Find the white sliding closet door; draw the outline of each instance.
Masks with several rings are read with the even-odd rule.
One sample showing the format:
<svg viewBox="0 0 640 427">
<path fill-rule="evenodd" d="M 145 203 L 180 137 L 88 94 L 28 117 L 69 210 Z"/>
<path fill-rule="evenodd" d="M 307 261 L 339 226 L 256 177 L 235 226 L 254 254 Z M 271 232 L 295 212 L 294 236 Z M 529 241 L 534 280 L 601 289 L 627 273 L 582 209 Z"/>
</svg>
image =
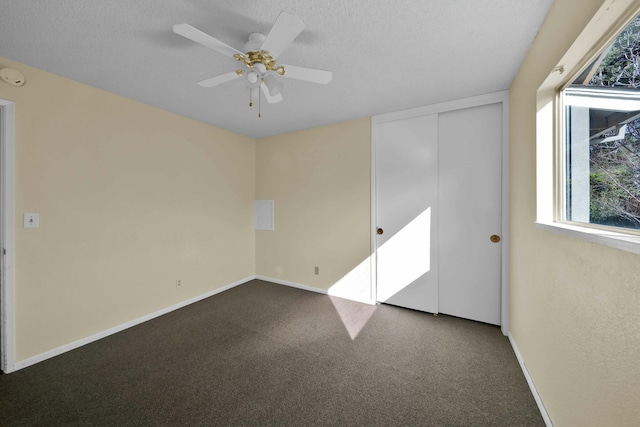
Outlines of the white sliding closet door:
<svg viewBox="0 0 640 427">
<path fill-rule="evenodd" d="M 375 123 L 375 214 L 377 231 L 376 240 L 377 301 L 428 312 L 447 314 L 493 324 L 501 324 L 501 271 L 502 245 L 499 241 L 502 225 L 502 102 L 390 120 Z"/>
<path fill-rule="evenodd" d="M 439 311 L 443 313 L 493 324 L 500 325 L 501 281 L 501 243 L 491 242 L 491 235 L 501 235 L 502 129 L 502 104 L 492 104 L 439 114 L 439 164 L 440 244 Z"/>
<path fill-rule="evenodd" d="M 377 256 L 377 301 L 429 312 L 438 312 L 438 290 L 437 225 L 438 167 L 437 114 L 380 124 L 376 129 L 376 169 L 378 176 L 376 189 L 378 232 L 376 236 Z"/>
</svg>

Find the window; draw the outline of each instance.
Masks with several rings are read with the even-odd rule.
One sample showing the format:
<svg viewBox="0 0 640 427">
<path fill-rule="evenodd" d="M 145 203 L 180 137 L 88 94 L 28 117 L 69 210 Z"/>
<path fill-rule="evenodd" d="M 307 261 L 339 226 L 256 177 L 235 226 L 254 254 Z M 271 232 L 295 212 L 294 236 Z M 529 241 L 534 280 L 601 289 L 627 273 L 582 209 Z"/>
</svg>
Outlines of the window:
<svg viewBox="0 0 640 427">
<path fill-rule="evenodd" d="M 638 219 L 640 191 L 640 4 L 636 0 L 617 0 L 613 2 L 604 2 L 575 39 L 569 38 L 580 22 L 573 26 L 567 22 L 567 38 L 560 38 L 557 47 L 549 46 L 549 53 L 560 57 L 536 92 L 536 150 L 535 154 L 536 224 L 538 228 L 634 253 L 640 254 L 640 223 Z M 526 89 L 524 84 L 516 86 L 518 91 Z"/>
<path fill-rule="evenodd" d="M 562 91 L 560 97 L 563 146 L 560 151 L 561 165 L 559 190 L 560 194 L 558 211 L 559 220 L 599 227 L 604 226 L 621 228 L 623 232 L 640 232 L 640 16 L 636 18 Z"/>
</svg>

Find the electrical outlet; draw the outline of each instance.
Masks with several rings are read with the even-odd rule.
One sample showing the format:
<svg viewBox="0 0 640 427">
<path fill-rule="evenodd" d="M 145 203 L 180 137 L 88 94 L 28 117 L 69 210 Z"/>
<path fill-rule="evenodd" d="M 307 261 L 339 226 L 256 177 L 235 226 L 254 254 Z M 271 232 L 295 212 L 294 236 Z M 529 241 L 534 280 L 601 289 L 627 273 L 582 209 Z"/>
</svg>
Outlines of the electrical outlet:
<svg viewBox="0 0 640 427">
<path fill-rule="evenodd" d="M 182 281 L 178 279 L 177 281 L 176 279 L 176 288 L 180 288 L 182 284 L 181 282 Z"/>
<path fill-rule="evenodd" d="M 316 266 L 314 268 L 314 273 L 315 275 L 319 275 L 319 268 L 320 267 Z"/>
</svg>

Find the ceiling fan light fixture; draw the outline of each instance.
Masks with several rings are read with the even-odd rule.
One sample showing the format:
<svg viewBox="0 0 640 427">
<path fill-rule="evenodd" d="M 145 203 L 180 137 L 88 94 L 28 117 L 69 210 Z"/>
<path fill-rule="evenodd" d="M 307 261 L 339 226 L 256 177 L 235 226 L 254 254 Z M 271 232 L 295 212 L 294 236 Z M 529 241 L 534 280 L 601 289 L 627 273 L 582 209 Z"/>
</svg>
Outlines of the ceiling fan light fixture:
<svg viewBox="0 0 640 427">
<path fill-rule="evenodd" d="M 254 84 L 257 83 L 260 77 L 259 73 L 253 70 L 247 72 L 246 75 L 247 80 L 250 84 Z"/>
<path fill-rule="evenodd" d="M 282 84 L 275 75 L 271 71 L 265 75 L 263 79 L 266 86 L 271 96 L 276 96 L 281 93 Z"/>
</svg>

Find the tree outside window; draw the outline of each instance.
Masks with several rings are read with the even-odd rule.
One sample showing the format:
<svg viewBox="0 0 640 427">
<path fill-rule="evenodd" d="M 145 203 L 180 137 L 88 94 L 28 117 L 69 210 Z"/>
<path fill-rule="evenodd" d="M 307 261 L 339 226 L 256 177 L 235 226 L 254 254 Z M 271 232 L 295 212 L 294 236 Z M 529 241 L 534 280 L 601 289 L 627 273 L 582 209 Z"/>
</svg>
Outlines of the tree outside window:
<svg viewBox="0 0 640 427">
<path fill-rule="evenodd" d="M 574 105 L 566 103 L 566 220 L 636 229 L 640 229 L 640 17 L 637 17 L 615 40 L 565 91 L 566 98 Z"/>
</svg>

